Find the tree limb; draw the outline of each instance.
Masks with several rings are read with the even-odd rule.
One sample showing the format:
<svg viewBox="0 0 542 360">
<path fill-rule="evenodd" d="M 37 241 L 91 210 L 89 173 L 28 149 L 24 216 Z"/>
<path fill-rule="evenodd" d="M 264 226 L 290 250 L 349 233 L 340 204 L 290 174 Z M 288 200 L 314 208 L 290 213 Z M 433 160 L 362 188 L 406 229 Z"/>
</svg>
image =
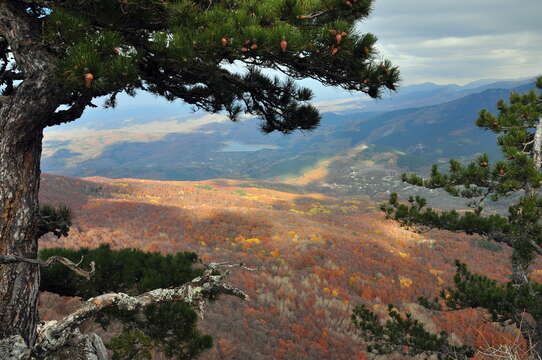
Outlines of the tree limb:
<svg viewBox="0 0 542 360">
<path fill-rule="evenodd" d="M 109 293 L 89 299 L 77 310 L 65 318 L 59 321 L 48 321 L 38 327 L 38 338 L 34 349 L 36 354 L 50 354 L 69 344 L 70 339 L 84 321 L 93 317 L 105 309 L 115 307 L 124 310 L 135 311 L 143 309 L 154 304 L 183 301 L 195 308 L 202 318 L 208 301 L 221 294 L 236 296 L 244 300 L 248 300 L 248 295 L 240 289 L 224 282 L 224 278 L 230 273 L 226 270 L 221 275 L 215 275 L 218 268 L 225 268 L 240 267 L 247 270 L 254 270 L 243 266 L 243 264 L 238 265 L 227 263 L 212 263 L 207 265 L 203 275 L 194 279 L 190 282 L 178 287 L 166 289 L 157 289 L 135 296 L 131 296 L 124 293 Z"/>
<path fill-rule="evenodd" d="M 94 96 L 87 94 L 77 98 L 73 103 L 69 109 L 55 112 L 48 120 L 45 125 L 46 127 L 49 126 L 59 125 L 65 123 L 71 122 L 80 118 L 84 111 L 87 106 L 92 105 L 91 101 Z"/>
<path fill-rule="evenodd" d="M 533 247 L 535 251 L 538 255 L 542 255 L 542 247 L 535 242 L 534 240 L 530 240 L 530 243 L 532 247 Z"/>
<path fill-rule="evenodd" d="M 19 80 L 24 80 L 25 78 L 24 74 L 21 72 L 17 72 L 10 70 L 9 70 L 2 72 L 0 75 L 0 81 L 4 81 L 8 80 L 12 81 Z"/>
<path fill-rule="evenodd" d="M 514 242 L 516 239 L 509 234 L 506 234 L 502 232 L 498 232 L 496 231 L 486 235 L 486 236 L 488 240 L 492 240 L 499 243 L 503 243 L 507 245 L 512 247 Z M 529 240 L 529 244 L 533 247 L 534 251 L 539 255 L 542 255 L 542 247 L 535 242 L 533 239 Z"/>
<path fill-rule="evenodd" d="M 53 256 L 44 261 L 37 259 L 31 259 L 23 257 L 16 255 L 0 255 L 0 263 L 1 265 L 18 263 L 22 262 L 34 264 L 38 265 L 42 267 L 48 267 L 52 264 L 56 262 L 60 263 L 64 265 L 77 274 L 89 280 L 95 271 L 95 262 L 90 262 L 91 269 L 87 271 L 79 267 L 81 263 L 82 259 L 79 263 L 75 264 L 70 260 L 64 257 L 58 256 Z"/>
<path fill-rule="evenodd" d="M 312 19 L 317 18 L 329 12 L 329 10 L 323 10 L 307 15 L 299 15 L 298 18 L 301 19 Z"/>
</svg>

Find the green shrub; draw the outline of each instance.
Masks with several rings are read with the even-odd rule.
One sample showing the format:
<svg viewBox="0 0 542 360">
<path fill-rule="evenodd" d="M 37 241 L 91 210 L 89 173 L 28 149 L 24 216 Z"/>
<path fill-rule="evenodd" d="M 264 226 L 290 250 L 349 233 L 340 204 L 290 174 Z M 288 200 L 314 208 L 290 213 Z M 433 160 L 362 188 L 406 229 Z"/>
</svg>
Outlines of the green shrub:
<svg viewBox="0 0 542 360">
<path fill-rule="evenodd" d="M 503 250 L 502 246 L 494 242 L 484 239 L 480 238 L 482 239 L 479 239 L 475 240 L 475 245 L 479 247 L 493 252 L 497 252 Z"/>
<path fill-rule="evenodd" d="M 85 299 L 110 292 L 123 292 L 133 296 L 153 289 L 179 286 L 202 274 L 201 270 L 192 268 L 198 260 L 197 254 L 186 252 L 178 253 L 174 255 L 164 255 L 132 249 L 112 250 L 108 244 L 104 244 L 94 249 L 82 248 L 78 250 L 59 248 L 44 249 L 39 253 L 42 260 L 54 255 L 63 256 L 77 263 L 83 258 L 81 267 L 88 268 L 91 261 L 96 262 L 96 272 L 90 281 L 77 275 L 62 265 L 56 264 L 41 270 L 41 281 L 40 290 L 52 292 L 65 296 L 78 296 Z M 150 359 L 149 349 L 157 349 L 170 358 L 183 359 L 194 359 L 203 351 L 212 346 L 212 338 L 199 332 L 196 327 L 197 315 L 187 303 L 165 303 L 148 307 L 139 313 L 111 308 L 102 312 L 96 320 L 105 330 L 113 319 L 123 323 L 123 333 L 113 338 L 107 346 L 113 351 L 113 359 L 124 359 L 128 357 L 135 359 Z"/>
<path fill-rule="evenodd" d="M 196 188 L 207 190 L 212 190 L 214 189 L 210 186 L 206 185 L 195 185 Z"/>
</svg>

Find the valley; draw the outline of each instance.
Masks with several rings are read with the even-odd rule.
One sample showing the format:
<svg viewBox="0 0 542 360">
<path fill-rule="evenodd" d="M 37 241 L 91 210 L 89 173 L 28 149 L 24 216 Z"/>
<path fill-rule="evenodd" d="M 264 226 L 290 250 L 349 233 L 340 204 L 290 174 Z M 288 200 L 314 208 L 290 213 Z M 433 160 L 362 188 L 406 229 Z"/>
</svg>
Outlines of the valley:
<svg viewBox="0 0 542 360">
<path fill-rule="evenodd" d="M 427 197 L 430 206 L 441 209 L 468 209 L 464 201 L 446 196 L 442 191 L 421 189 L 403 183 L 399 176 L 407 171 L 427 173 L 430 164 L 446 165 L 450 157 L 468 161 L 482 149 L 495 157 L 494 135 L 478 130 L 473 122 L 480 107 L 494 110 L 494 103 L 513 91 L 524 91 L 532 87 L 531 83 L 509 82 L 506 88 L 492 88 L 491 84 L 459 90 L 428 85 L 412 89 L 394 101 L 384 99 L 379 108 L 367 106 L 371 111 L 357 112 L 344 100 L 331 112 L 325 112 L 322 125 L 312 133 L 262 135 L 254 118 L 232 123 L 222 118 L 197 118 L 186 123 L 176 121 L 140 123 L 133 126 L 94 129 L 87 127 L 78 136 L 70 137 L 77 129 L 50 134 L 47 141 L 43 160 L 45 172 L 60 173 L 42 175 L 41 203 L 68 205 L 76 216 L 68 238 L 43 237 L 40 247 L 95 247 L 105 242 L 117 249 L 130 247 L 165 253 L 193 251 L 204 261 L 234 261 L 258 268 L 257 272 L 233 271 L 231 281 L 247 291 L 251 299 L 244 303 L 226 297 L 212 304 L 200 327 L 213 336 L 216 345 L 202 357 L 207 360 L 318 359 L 367 359 L 367 355 L 350 320 L 353 307 L 363 303 L 382 316 L 388 303 L 395 303 L 433 330 L 450 331 L 453 341 L 478 347 L 513 342 L 518 334 L 511 328 L 496 327 L 474 309 L 450 313 L 435 313 L 416 304 L 417 297 L 436 297 L 440 288 L 451 285 L 455 270 L 454 258 L 466 263 L 474 271 L 500 281 L 508 279 L 507 264 L 511 249 L 479 238 L 435 230 L 419 235 L 384 217 L 378 205 L 396 191 L 404 200 L 409 194 Z M 45 319 L 55 319 L 68 312 L 78 300 L 62 299 L 43 293 L 41 311 Z M 503 212 L 507 204 L 498 203 L 485 209 L 488 213 Z M 542 280 L 542 264 L 536 264 L 535 280 Z M 87 330 L 101 332 L 95 324 L 87 324 Z M 421 107 L 409 107 L 417 99 Z M 434 104 L 444 97 L 449 101 Z"/>
<path fill-rule="evenodd" d="M 93 247 L 106 242 L 115 248 L 136 247 L 144 250 L 171 253 L 178 251 L 194 251 L 205 261 L 238 261 L 259 269 L 255 272 L 234 271 L 230 279 L 249 293 L 251 299 L 243 304 L 237 299 L 222 298 L 212 305 L 201 327 L 215 338 L 215 346 L 203 359 L 365 359 L 363 349 L 350 322 L 351 309 L 362 302 L 381 314 L 389 302 L 399 304 L 433 328 L 449 329 L 459 341 L 475 345 L 514 340 L 515 333 L 480 321 L 481 314 L 473 310 L 442 314 L 434 313 L 415 304 L 417 296 L 436 296 L 436 289 L 450 284 L 454 271 L 453 259 L 464 261 L 475 271 L 503 281 L 508 276 L 506 264 L 510 251 L 507 247 L 489 248 L 481 239 L 435 230 L 421 235 L 403 229 L 380 213 L 377 203 L 366 195 L 344 196 L 294 190 L 295 185 L 285 184 L 282 190 L 270 189 L 247 180 L 216 179 L 201 181 L 164 181 L 133 179 L 74 178 L 44 174 L 42 179 L 41 202 L 52 204 L 65 204 L 71 207 L 75 218 L 68 237 L 59 239 L 50 236 L 40 239 L 41 247 Z M 50 319 L 70 309 L 70 299 L 64 306 L 41 307 Z M 41 303 L 50 304 L 59 300 L 52 295 L 44 294 Z M 539 263 L 536 277 L 542 280 L 542 267 Z"/>
<path fill-rule="evenodd" d="M 94 124 L 83 119 L 79 127 L 75 126 L 52 128 L 46 132 L 42 163 L 44 171 L 69 176 L 103 176 L 113 178 L 124 177 L 163 180 L 202 180 L 216 178 L 249 179 L 268 179 L 298 176 L 318 163 L 358 146 L 372 145 L 369 158 L 364 153 L 360 160 L 380 161 L 378 154 L 394 153 L 393 158 L 384 159 L 386 168 L 398 172 L 427 170 L 428 164 L 441 163 L 452 157 L 469 157 L 482 150 L 496 156 L 494 136 L 477 129 L 473 122 L 481 108 L 493 110 L 498 99 L 507 97 L 510 91 L 524 92 L 533 87 L 532 80 L 489 83 L 480 87 L 465 87 L 450 91 L 448 86 L 428 85 L 407 87 L 397 94 L 371 101 L 354 98 L 349 101 L 359 104 L 364 109 L 353 111 L 340 99 L 322 107 L 322 124 L 312 132 L 298 132 L 286 136 L 276 133 L 265 135 L 259 130 L 259 119 L 245 118 L 234 124 L 222 115 L 206 115 L 198 114 L 160 119 L 145 111 L 142 119 L 130 121 L 107 119 L 107 113 L 102 114 L 102 119 Z M 359 167 L 361 163 L 333 164 L 334 168 Z M 348 175 L 341 177 L 344 184 L 349 185 Z M 167 109 L 156 110 L 156 114 L 167 113 Z M 359 192 L 359 187 L 354 186 L 350 190 Z M 351 156 L 352 163 L 359 159 Z M 231 142 L 237 147 L 228 147 Z"/>
</svg>

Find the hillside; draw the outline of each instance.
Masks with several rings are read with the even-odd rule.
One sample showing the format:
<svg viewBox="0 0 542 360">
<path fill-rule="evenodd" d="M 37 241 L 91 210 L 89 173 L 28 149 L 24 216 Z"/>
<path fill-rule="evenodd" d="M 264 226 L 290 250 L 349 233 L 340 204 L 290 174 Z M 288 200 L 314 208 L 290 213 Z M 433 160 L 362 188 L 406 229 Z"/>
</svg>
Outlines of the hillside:
<svg viewBox="0 0 542 360">
<path fill-rule="evenodd" d="M 161 119 L 158 109 L 156 116 L 148 115 L 147 121 L 133 120 L 124 123 L 111 119 L 110 128 L 103 119 L 93 127 L 83 120 L 84 126 L 61 129 L 53 128 L 45 137 L 43 167 L 45 171 L 70 176 L 104 176 L 114 178 L 125 177 L 164 180 L 202 180 L 214 178 L 243 179 L 247 178 L 266 179 L 299 175 L 320 162 L 361 144 L 374 145 L 373 153 L 377 155 L 391 151 L 401 152 L 394 168 L 412 170 L 439 160 L 459 156 L 470 156 L 479 150 L 495 152 L 493 136 L 476 128 L 474 122 L 481 107 L 492 109 L 499 99 L 506 98 L 511 90 L 523 92 L 533 85 L 520 82 L 498 82 L 478 87 L 439 86 L 432 84 L 407 87 L 397 94 L 372 102 L 362 99 L 331 101 L 322 109 L 323 119 L 320 127 L 311 133 L 297 133 L 287 136 L 280 134 L 263 135 L 259 130 L 259 119 L 246 119 L 238 123 L 232 123 L 220 115 Z M 347 177 L 331 181 L 339 183 L 351 182 Z M 360 107 L 350 110 L 353 104 Z M 354 162 L 345 166 L 357 166 Z"/>
<path fill-rule="evenodd" d="M 245 303 L 225 297 L 213 304 L 202 327 L 216 338 L 215 346 L 203 359 L 290 359 L 365 359 L 362 346 L 358 342 L 350 322 L 351 309 L 357 304 L 364 303 L 381 312 L 389 302 L 400 304 L 432 327 L 453 330 L 458 341 L 479 345 L 513 339 L 514 335 L 487 323 L 479 323 L 480 314 L 470 310 L 444 316 L 432 313 L 413 304 L 418 296 L 435 296 L 435 290 L 450 283 L 454 270 L 453 259 L 464 261 L 474 270 L 500 280 L 507 278 L 505 263 L 509 255 L 509 249 L 493 246 L 477 239 L 444 232 L 433 231 L 422 235 L 412 233 L 385 219 L 370 198 L 362 196 L 340 198 L 319 193 L 282 191 L 253 186 L 248 181 L 219 179 L 193 182 L 156 181 L 152 180 L 92 178 L 77 179 L 45 174 L 42 181 L 41 203 L 66 204 L 73 209 L 75 220 L 68 238 L 59 239 L 48 237 L 40 240 L 41 246 L 92 247 L 106 241 L 116 248 L 132 247 L 160 252 L 195 251 L 205 261 L 240 261 L 261 269 L 256 272 L 235 271 L 231 280 L 247 290 L 252 299 Z M 50 318 L 52 310 L 42 307 L 42 312 Z M 535 275 L 542 280 L 542 265 Z M 54 311 L 67 310 L 71 303 Z"/>
</svg>

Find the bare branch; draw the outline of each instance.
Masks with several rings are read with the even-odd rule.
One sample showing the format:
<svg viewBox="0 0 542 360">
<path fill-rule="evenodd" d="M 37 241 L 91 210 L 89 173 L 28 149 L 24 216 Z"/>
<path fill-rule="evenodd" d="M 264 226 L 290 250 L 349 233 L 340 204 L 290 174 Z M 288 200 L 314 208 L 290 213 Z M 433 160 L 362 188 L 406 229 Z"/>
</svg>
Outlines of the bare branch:
<svg viewBox="0 0 542 360">
<path fill-rule="evenodd" d="M 317 12 L 316 12 L 312 14 L 306 15 L 299 15 L 298 18 L 301 19 L 312 19 L 317 18 L 329 12 L 329 10 L 322 10 Z"/>
<path fill-rule="evenodd" d="M 135 296 L 131 296 L 124 293 L 111 293 L 102 295 L 89 299 L 76 311 L 62 320 L 58 321 L 51 321 L 44 323 L 38 327 L 38 339 L 34 349 L 37 354 L 49 354 L 58 350 L 68 344 L 70 338 L 84 321 L 93 317 L 105 309 L 115 307 L 122 310 L 137 311 L 154 304 L 174 302 L 185 302 L 190 305 L 202 316 L 205 310 L 206 302 L 220 294 L 232 295 L 248 301 L 248 295 L 242 290 L 223 281 L 227 275 L 227 271 L 219 275 L 214 275 L 219 268 L 228 268 L 239 267 L 251 271 L 255 269 L 247 268 L 242 264 L 220 263 L 210 263 L 206 268 L 202 276 L 195 278 L 190 282 L 178 287 L 167 289 L 157 289 Z"/>
<path fill-rule="evenodd" d="M 58 256 L 53 256 L 44 261 L 37 259 L 31 259 L 23 257 L 16 255 L 0 255 L 0 264 L 11 264 L 23 262 L 28 263 L 34 264 L 38 265 L 42 267 L 48 267 L 52 264 L 56 262 L 60 263 L 64 265 L 77 274 L 89 280 L 95 271 L 95 264 L 93 260 L 90 265 L 91 269 L 87 271 L 79 267 L 82 261 L 82 259 L 77 265 L 70 260 L 64 257 Z"/>
<path fill-rule="evenodd" d="M 219 262 L 215 263 L 210 263 L 206 265 L 207 268 L 213 270 L 217 270 L 221 268 L 238 268 L 243 269 L 249 271 L 256 271 L 260 270 L 256 268 L 247 267 L 242 263 L 222 262 Z"/>
</svg>

